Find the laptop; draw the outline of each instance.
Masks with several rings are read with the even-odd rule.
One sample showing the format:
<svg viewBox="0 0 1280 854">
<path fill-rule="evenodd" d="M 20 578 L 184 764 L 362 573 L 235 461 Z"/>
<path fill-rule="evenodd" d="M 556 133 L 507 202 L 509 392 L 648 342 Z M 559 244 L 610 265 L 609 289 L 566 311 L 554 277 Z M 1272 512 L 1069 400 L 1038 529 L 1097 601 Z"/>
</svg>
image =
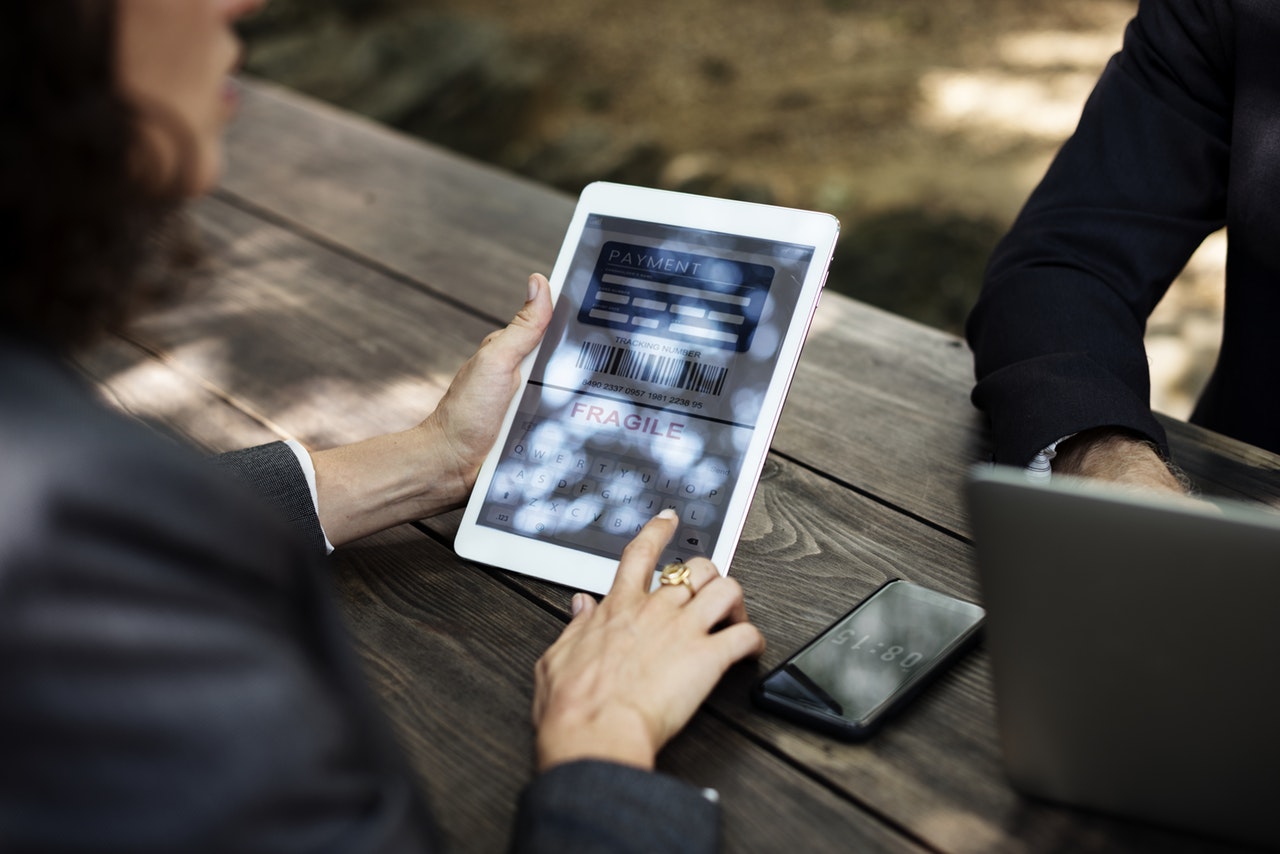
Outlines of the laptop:
<svg viewBox="0 0 1280 854">
<path fill-rule="evenodd" d="M 1280 845 L 1275 803 L 1280 794 L 1280 514 L 1242 503 L 1204 503 L 1134 495 L 1103 484 L 1056 476 L 1049 482 L 1032 482 L 1021 469 L 988 466 L 974 471 L 966 488 L 979 574 L 987 614 L 986 643 L 993 664 L 998 726 L 1005 768 L 1013 785 L 1024 793 L 1071 805 L 1255 844 Z"/>
</svg>

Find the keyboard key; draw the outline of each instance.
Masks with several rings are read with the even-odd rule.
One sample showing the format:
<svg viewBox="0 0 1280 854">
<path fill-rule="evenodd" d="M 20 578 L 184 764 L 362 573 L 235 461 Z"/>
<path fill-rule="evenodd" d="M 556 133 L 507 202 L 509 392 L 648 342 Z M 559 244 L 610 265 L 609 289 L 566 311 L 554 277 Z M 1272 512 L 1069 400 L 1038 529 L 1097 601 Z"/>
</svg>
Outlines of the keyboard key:
<svg viewBox="0 0 1280 854">
<path fill-rule="evenodd" d="M 553 430 L 549 424 L 530 424 L 523 440 L 510 447 L 507 460 L 500 464 L 490 494 L 484 522 L 522 534 L 567 543 L 600 553 L 617 554 L 654 515 L 667 508 L 675 510 L 683 525 L 667 551 L 689 557 L 710 554 L 715 539 L 711 535 L 725 497 L 728 471 L 714 460 L 676 471 L 599 450 L 589 453 L 571 443 L 562 430 Z"/>
<path fill-rule="evenodd" d="M 707 555 L 707 545 L 705 532 L 687 528 L 680 531 L 672 542 L 673 546 L 683 551 L 703 556 Z"/>
<path fill-rule="evenodd" d="M 716 518 L 716 510 L 712 505 L 700 502 L 689 502 L 684 508 L 681 518 L 687 525 L 701 528 L 710 525 Z"/>
</svg>

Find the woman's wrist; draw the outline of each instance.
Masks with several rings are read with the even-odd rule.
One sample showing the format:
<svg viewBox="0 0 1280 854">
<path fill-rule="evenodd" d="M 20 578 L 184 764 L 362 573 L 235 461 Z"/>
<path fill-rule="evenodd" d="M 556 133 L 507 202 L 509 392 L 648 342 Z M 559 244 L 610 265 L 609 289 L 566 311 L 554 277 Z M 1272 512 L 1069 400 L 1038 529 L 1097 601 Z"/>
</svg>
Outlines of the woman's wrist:
<svg viewBox="0 0 1280 854">
<path fill-rule="evenodd" d="M 539 727 L 537 736 L 538 770 L 545 771 L 557 765 L 573 761 L 591 759 L 628 765 L 646 770 L 653 770 L 656 760 L 656 751 L 640 714 L 630 709 L 595 710 L 588 715 L 561 715 L 559 720 L 545 719 Z"/>
<path fill-rule="evenodd" d="M 475 471 L 468 472 L 460 465 L 437 423 L 429 419 L 414 428 L 311 454 L 316 470 L 317 506 L 322 526 L 333 545 L 339 545 L 400 524 L 435 515 L 460 506 L 465 500 L 475 479 Z"/>
<path fill-rule="evenodd" d="M 420 448 L 421 475 L 432 480 L 424 495 L 427 502 L 437 504 L 442 501 L 449 505 L 443 509 L 465 503 L 477 479 L 483 456 L 476 458 L 464 452 L 441 421 L 438 409 L 410 431 L 416 435 Z"/>
</svg>

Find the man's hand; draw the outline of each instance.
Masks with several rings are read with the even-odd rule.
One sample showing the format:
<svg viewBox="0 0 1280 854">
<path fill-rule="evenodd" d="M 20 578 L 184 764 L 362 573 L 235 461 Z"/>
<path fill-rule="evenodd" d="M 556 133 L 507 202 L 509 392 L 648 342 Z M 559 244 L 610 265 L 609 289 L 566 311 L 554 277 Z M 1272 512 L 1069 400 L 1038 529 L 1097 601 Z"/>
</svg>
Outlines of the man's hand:
<svg viewBox="0 0 1280 854">
<path fill-rule="evenodd" d="M 1059 444 L 1052 466 L 1053 472 L 1096 479 L 1135 489 L 1155 490 L 1182 495 L 1190 495 L 1189 484 L 1175 474 L 1150 442 L 1136 437 L 1131 433 L 1113 428 L 1097 428 L 1082 432 Z"/>
</svg>

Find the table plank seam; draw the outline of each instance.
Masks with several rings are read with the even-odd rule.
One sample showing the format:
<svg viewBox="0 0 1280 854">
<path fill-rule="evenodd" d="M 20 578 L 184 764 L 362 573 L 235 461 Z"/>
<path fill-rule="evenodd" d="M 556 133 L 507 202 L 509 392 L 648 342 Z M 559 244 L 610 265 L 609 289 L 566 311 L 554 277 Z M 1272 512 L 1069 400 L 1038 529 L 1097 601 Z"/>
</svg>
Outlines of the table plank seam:
<svg viewBox="0 0 1280 854">
<path fill-rule="evenodd" d="M 157 426 L 141 412 L 132 407 L 120 394 L 106 383 L 106 378 L 99 373 L 92 371 L 85 363 L 77 362 L 76 367 L 84 377 L 91 381 L 101 399 L 126 417 L 142 423 L 155 430 Z M 207 443 L 175 427 L 169 427 L 172 433 L 181 433 L 183 440 L 196 450 L 205 453 L 213 453 L 217 451 Z M 129 345 L 134 344 L 123 336 L 115 335 L 117 339 Z"/>
<path fill-rule="evenodd" d="M 163 352 L 124 332 L 115 332 L 110 334 L 112 338 L 140 352 L 144 357 L 157 363 L 191 381 L 211 396 L 246 418 L 282 439 L 294 438 L 290 433 L 255 409 L 216 385 L 184 368 L 178 361 L 170 358 Z M 182 440 L 194 448 L 207 453 L 216 453 L 232 449 L 224 447 L 215 447 L 175 425 L 161 426 L 137 411 L 108 385 L 107 378 L 92 371 L 85 362 L 76 361 L 77 369 L 92 382 L 100 395 L 120 412 L 149 426 L 171 437 L 181 436 Z"/>
<path fill-rule="evenodd" d="M 566 608 L 557 608 L 538 595 L 525 581 L 524 577 L 476 562 L 458 558 L 467 566 L 483 573 L 497 582 L 535 605 L 545 612 L 554 616 L 567 623 L 570 615 Z M 453 551 L 453 542 L 452 538 L 432 529 L 422 521 L 414 521 L 409 525 L 449 551 Z"/>
<path fill-rule="evenodd" d="M 508 319 L 496 317 L 475 307 L 446 291 L 438 289 L 408 274 L 319 232 L 283 214 L 256 203 L 226 188 L 219 188 L 211 194 L 216 199 L 247 214 L 258 218 L 326 251 L 440 301 L 477 319 L 500 326 L 505 325 Z"/>
<path fill-rule="evenodd" d="M 291 432 L 285 429 L 251 405 L 201 376 L 187 369 L 177 360 L 170 358 L 164 351 L 148 345 L 128 333 L 116 333 L 115 337 L 178 374 L 188 379 L 215 398 L 249 419 L 276 435 L 282 440 L 295 438 Z M 192 439 L 196 444 L 203 447 L 204 443 Z"/>
<path fill-rule="evenodd" d="M 755 735 L 752 731 L 729 716 L 711 707 L 709 701 L 701 707 L 702 712 L 720 721 L 760 747 L 765 752 L 833 795 L 855 806 L 926 850 L 943 854 L 947 854 L 947 850 L 939 847 L 887 813 L 864 801 L 829 777 L 811 768 L 761 736 Z"/>
<path fill-rule="evenodd" d="M 937 532 L 956 540 L 968 546 L 973 547 L 972 539 L 961 533 L 897 504 L 866 489 L 816 467 L 788 453 L 771 448 L 770 453 L 831 483 L 876 503 L 893 512 L 898 513 Z"/>
</svg>

